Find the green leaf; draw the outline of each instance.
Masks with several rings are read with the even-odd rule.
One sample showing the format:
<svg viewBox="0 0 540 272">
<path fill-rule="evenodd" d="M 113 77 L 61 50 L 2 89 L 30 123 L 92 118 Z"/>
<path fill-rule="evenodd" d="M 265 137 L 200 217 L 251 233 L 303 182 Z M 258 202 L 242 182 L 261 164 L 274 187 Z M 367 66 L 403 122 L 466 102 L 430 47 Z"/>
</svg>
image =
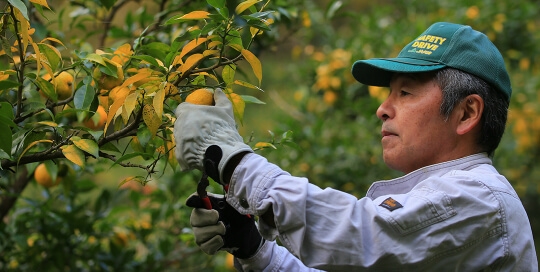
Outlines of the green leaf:
<svg viewBox="0 0 540 272">
<path fill-rule="evenodd" d="M 271 29 L 270 27 L 261 20 L 259 19 L 255 19 L 257 20 L 248 20 L 247 23 L 249 26 L 262 30 L 266 31 L 270 31 Z"/>
<path fill-rule="evenodd" d="M 0 82 L 0 91 L 2 91 L 12 89 L 17 87 L 21 85 L 18 82 L 14 81 L 7 80 L 3 80 L 1 81 Z"/>
<path fill-rule="evenodd" d="M 0 159 L 10 159 L 10 160 L 12 159 L 11 155 L 10 155 L 1 149 L 0 150 Z M 1 166 L 0 164 L 0 170 L 4 170 Z"/>
<path fill-rule="evenodd" d="M 57 164 L 54 161 L 50 160 L 46 160 L 48 161 L 44 161 L 45 166 L 47 171 L 51 177 L 51 178 L 54 182 L 57 178 L 58 174 L 58 168 Z"/>
<path fill-rule="evenodd" d="M 10 127 L 8 125 L 0 123 L 0 131 L 2 131 L 2 133 L 0 133 L 0 149 L 4 151 L 7 155 L 11 154 L 12 145 L 13 137 L 12 133 L 8 133 L 6 132 L 11 131 Z"/>
<path fill-rule="evenodd" d="M 207 0 L 207 3 L 211 6 L 215 8 L 221 16 L 222 18 L 226 19 L 229 17 L 229 13 L 228 8 L 224 5 L 226 4 L 226 0 Z"/>
<path fill-rule="evenodd" d="M 99 138 L 104 134 L 104 131 L 102 130 L 93 131 L 95 130 L 90 130 L 86 132 L 88 132 L 88 133 L 92 135 L 92 136 L 96 141 L 100 139 Z M 117 148 L 115 151 L 119 152 L 118 151 Z"/>
<path fill-rule="evenodd" d="M 247 20 L 257 19 L 269 17 L 267 16 L 273 13 L 273 11 L 265 11 L 263 12 L 259 12 L 253 13 L 249 15 L 242 15 L 241 17 Z"/>
<path fill-rule="evenodd" d="M 225 19 L 228 19 L 229 17 L 229 11 L 227 7 L 223 7 L 225 8 L 216 9 L 221 16 L 222 17 Z M 212 16 L 211 17 L 212 19 Z"/>
<path fill-rule="evenodd" d="M 13 57 L 13 53 L 11 51 L 11 45 L 8 39 L 2 35 L 1 37 L 0 35 L 0 44 L 1 42 L 0 50 L 4 49 L 5 54 L 11 58 Z"/>
<path fill-rule="evenodd" d="M 21 14 L 26 18 L 24 19 L 29 20 L 29 18 L 27 8 L 23 1 L 19 0 L 8 0 L 9 3 L 21 12 Z"/>
<path fill-rule="evenodd" d="M 266 104 L 266 103 L 262 101 L 255 97 L 247 95 L 240 95 L 242 98 L 246 103 L 261 104 Z"/>
<path fill-rule="evenodd" d="M 15 119 L 14 118 L 13 108 L 11 104 L 7 102 L 0 102 L 0 116 L 3 116 L 11 120 Z"/>
<path fill-rule="evenodd" d="M 104 66 L 99 66 L 99 70 L 103 73 L 110 76 L 115 77 L 113 78 L 118 78 L 118 69 L 116 65 L 116 64 L 111 61 L 106 61 Z"/>
<path fill-rule="evenodd" d="M 160 60 L 161 60 L 165 59 L 168 52 L 170 52 L 170 47 L 167 45 L 163 43 L 159 42 L 151 42 L 153 43 L 146 44 L 142 49 L 145 53 L 151 56 Z M 158 67 L 157 62 L 153 61 L 154 62 L 148 62 L 151 63 L 155 62 L 156 64 L 155 66 Z M 147 61 L 150 59 L 143 59 Z"/>
<path fill-rule="evenodd" d="M 75 92 L 74 99 L 74 105 L 76 109 L 82 109 L 86 110 L 90 108 L 95 97 L 95 88 L 90 85 L 83 85 Z"/>
<path fill-rule="evenodd" d="M 137 59 L 142 60 L 147 62 L 155 67 L 160 67 L 159 63 L 157 62 L 155 57 L 153 57 L 146 55 L 139 55 L 137 56 L 132 56 L 133 59 Z"/>
<path fill-rule="evenodd" d="M 181 42 L 189 40 L 192 40 L 200 36 L 202 32 L 201 29 L 197 29 L 189 31 L 188 31 L 179 36 L 180 37 L 175 38 L 174 42 Z"/>
<path fill-rule="evenodd" d="M 40 77 L 38 77 L 34 81 L 40 90 L 45 93 L 45 95 L 49 98 L 54 102 L 57 102 L 58 100 L 57 94 L 55 90 L 54 85 L 50 82 Z"/>
<path fill-rule="evenodd" d="M 213 7 L 217 9 L 220 9 L 225 7 L 226 0 L 207 0 L 206 2 Z"/>
<path fill-rule="evenodd" d="M 106 64 L 102 56 L 99 55 L 94 53 L 90 53 L 83 59 L 90 61 L 95 62 L 104 66 L 106 65 Z"/>
<path fill-rule="evenodd" d="M 211 22 L 210 22 L 203 27 L 200 34 L 205 35 L 206 35 L 211 32 L 219 28 L 220 26 L 221 25 L 213 21 Z"/>
<path fill-rule="evenodd" d="M 241 80 L 234 80 L 234 82 L 233 83 L 237 85 L 249 88 L 254 89 L 261 91 L 263 91 L 262 89 L 255 85 Z"/>
<path fill-rule="evenodd" d="M 101 146 L 101 151 L 109 151 L 116 152 L 120 153 L 120 151 L 113 143 L 109 142 Z"/>
<path fill-rule="evenodd" d="M 5 116 L 0 114 L 0 124 L 7 125 L 9 127 L 16 127 L 17 125 L 13 122 L 13 118 L 11 118 L 11 119 Z"/>
<path fill-rule="evenodd" d="M 71 140 L 75 146 L 84 151 L 90 154 L 96 158 L 99 158 L 99 147 L 95 141 L 90 139 L 82 139 L 79 137 L 75 136 L 71 138 Z"/>
<path fill-rule="evenodd" d="M 116 2 L 116 0 L 99 0 L 100 3 L 108 9 L 112 8 Z"/>
<path fill-rule="evenodd" d="M 225 66 L 222 71 L 222 75 L 223 81 L 227 84 L 231 84 L 234 80 L 236 65 L 232 64 Z"/>
<path fill-rule="evenodd" d="M 60 53 L 57 49 L 50 45 L 42 43 L 38 43 L 38 47 L 42 56 L 46 56 L 45 57 L 49 63 L 52 70 L 56 71 L 60 65 L 62 60 L 61 57 Z"/>
<path fill-rule="evenodd" d="M 226 45 L 240 52 L 241 52 L 244 47 L 243 48 L 243 44 L 240 33 L 236 30 L 231 30 L 227 36 L 226 37 Z"/>
<path fill-rule="evenodd" d="M 138 138 L 141 145 L 144 149 L 146 147 L 152 138 L 152 135 L 149 129 L 145 127 L 141 128 L 137 131 L 137 138 Z"/>
</svg>

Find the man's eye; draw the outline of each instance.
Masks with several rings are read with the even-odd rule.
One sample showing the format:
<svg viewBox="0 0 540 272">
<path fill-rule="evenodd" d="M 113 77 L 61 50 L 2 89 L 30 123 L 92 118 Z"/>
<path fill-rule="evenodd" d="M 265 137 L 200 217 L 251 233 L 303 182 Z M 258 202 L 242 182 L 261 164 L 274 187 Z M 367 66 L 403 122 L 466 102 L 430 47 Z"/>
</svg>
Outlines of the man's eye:
<svg viewBox="0 0 540 272">
<path fill-rule="evenodd" d="M 401 92 L 400 90 L 400 95 L 402 96 L 406 96 L 411 94 L 407 92 L 402 90 Z"/>
</svg>

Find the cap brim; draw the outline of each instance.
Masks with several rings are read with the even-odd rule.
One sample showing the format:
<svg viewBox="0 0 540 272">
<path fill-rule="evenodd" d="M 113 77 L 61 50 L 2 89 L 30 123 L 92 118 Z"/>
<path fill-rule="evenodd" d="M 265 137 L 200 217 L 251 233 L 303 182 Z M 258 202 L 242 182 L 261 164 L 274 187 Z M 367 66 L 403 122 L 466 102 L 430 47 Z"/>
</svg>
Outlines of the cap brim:
<svg viewBox="0 0 540 272">
<path fill-rule="evenodd" d="M 354 62 L 352 69 L 352 74 L 355 79 L 361 83 L 366 85 L 388 87 L 392 76 L 395 73 L 414 73 L 434 71 L 446 67 L 445 64 L 409 58 L 377 58 L 375 59 L 361 60 Z"/>
</svg>

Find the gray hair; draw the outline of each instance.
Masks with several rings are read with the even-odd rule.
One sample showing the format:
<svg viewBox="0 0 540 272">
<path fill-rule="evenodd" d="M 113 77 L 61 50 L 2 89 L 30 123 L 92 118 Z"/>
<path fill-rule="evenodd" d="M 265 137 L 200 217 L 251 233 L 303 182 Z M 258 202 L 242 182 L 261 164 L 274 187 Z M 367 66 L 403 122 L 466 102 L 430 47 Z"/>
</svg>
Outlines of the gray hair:
<svg viewBox="0 0 540 272">
<path fill-rule="evenodd" d="M 447 118 L 449 117 L 455 107 L 467 96 L 473 94 L 479 95 L 484 100 L 484 110 L 480 121 L 481 128 L 477 143 L 489 156 L 493 156 L 494 151 L 499 145 L 505 129 L 507 118 L 509 102 L 503 94 L 481 79 L 468 73 L 452 68 L 445 68 L 435 72 L 435 80 L 443 92 L 443 98 L 440 109 L 441 114 Z"/>
</svg>

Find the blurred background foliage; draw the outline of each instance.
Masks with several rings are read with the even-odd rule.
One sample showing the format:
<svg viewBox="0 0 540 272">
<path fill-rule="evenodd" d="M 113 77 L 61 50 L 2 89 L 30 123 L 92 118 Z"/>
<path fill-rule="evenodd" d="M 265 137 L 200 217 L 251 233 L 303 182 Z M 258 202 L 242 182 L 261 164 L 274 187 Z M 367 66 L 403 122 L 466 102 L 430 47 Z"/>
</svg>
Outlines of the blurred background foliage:
<svg viewBox="0 0 540 272">
<path fill-rule="evenodd" d="M 434 22 L 445 21 L 467 24 L 487 34 L 504 55 L 513 85 L 513 93 L 507 130 L 494 158 L 494 164 L 511 182 L 522 199 L 530 218 L 535 237 L 540 236 L 540 169 L 537 165 L 540 153 L 540 9 L 535 0 L 474 1 L 456 0 L 424 1 L 401 0 L 395 1 L 337 1 L 278 0 L 270 2 L 268 10 L 275 10 L 276 27 L 256 41 L 252 50 L 260 58 L 263 68 L 262 92 L 256 95 L 266 105 L 248 105 L 241 131 L 247 142 L 253 139 L 264 140 L 272 144 L 257 151 L 293 175 L 305 176 L 320 187 L 332 187 L 362 197 L 373 181 L 398 177 L 400 173 L 389 170 L 381 160 L 380 123 L 374 113 L 387 92 L 385 88 L 368 87 L 355 82 L 350 73 L 351 64 L 358 59 L 396 56 L 403 46 Z M 190 209 L 184 206 L 185 199 L 193 192 L 200 173 L 167 172 L 143 186 L 135 182 L 129 182 L 118 188 L 118 184 L 127 177 L 137 175 L 137 169 L 112 167 L 109 161 L 97 160 L 83 170 L 77 171 L 58 186 L 48 189 L 33 182 L 27 187 L 0 227 L 0 271 L 58 271 L 62 270 L 97 271 L 231 271 L 231 257 L 224 253 L 211 257 L 200 252 L 195 245 L 188 224 Z M 34 11 L 34 28 L 47 31 L 63 41 L 69 50 L 85 50 L 91 52 L 98 48 L 131 42 L 159 16 L 168 16 L 167 10 L 157 13 L 160 4 L 182 6 L 184 13 L 202 7 L 194 1 L 114 1 L 58 1 L 49 1 L 54 13 L 45 20 Z M 151 34 L 156 40 L 168 38 L 158 28 Z"/>
</svg>

